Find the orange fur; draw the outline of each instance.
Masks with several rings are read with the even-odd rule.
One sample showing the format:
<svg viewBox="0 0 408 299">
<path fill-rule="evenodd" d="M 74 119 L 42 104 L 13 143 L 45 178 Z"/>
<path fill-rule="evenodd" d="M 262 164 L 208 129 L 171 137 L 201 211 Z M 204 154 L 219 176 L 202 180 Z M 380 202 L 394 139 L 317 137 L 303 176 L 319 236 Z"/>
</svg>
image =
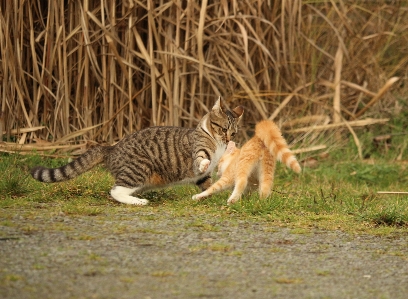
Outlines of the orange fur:
<svg viewBox="0 0 408 299">
<path fill-rule="evenodd" d="M 265 198 L 269 196 L 271 192 L 273 184 L 276 160 L 280 161 L 297 173 L 301 173 L 301 168 L 293 153 L 290 150 L 278 127 L 273 121 L 264 120 L 256 125 L 255 136 L 245 143 L 241 149 L 236 148 L 235 143 L 230 142 L 225 153 L 221 158 L 218 165 L 218 174 L 221 175 L 220 179 L 202 193 L 193 196 L 193 199 L 200 199 L 234 186 L 234 190 L 228 200 L 228 204 L 236 202 L 241 196 L 248 184 L 248 180 L 258 182 L 260 198 Z"/>
</svg>

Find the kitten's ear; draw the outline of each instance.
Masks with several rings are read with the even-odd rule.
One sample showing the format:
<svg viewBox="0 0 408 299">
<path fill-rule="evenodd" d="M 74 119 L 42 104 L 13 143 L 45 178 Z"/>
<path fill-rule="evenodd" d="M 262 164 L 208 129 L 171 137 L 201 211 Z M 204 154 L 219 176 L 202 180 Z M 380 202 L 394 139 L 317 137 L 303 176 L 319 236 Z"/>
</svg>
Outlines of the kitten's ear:
<svg viewBox="0 0 408 299">
<path fill-rule="evenodd" d="M 244 112 L 244 108 L 242 106 L 238 106 L 232 110 L 234 112 L 235 116 L 235 118 L 241 118 Z"/>
</svg>

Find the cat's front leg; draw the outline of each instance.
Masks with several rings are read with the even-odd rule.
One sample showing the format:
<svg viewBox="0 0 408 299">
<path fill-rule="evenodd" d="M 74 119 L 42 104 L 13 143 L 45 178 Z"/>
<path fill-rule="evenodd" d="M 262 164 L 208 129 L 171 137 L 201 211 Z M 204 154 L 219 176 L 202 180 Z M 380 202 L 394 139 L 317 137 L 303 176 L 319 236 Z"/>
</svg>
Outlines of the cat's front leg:
<svg viewBox="0 0 408 299">
<path fill-rule="evenodd" d="M 207 159 L 203 159 L 200 163 L 199 168 L 200 173 L 204 173 L 208 168 L 211 162 L 211 161 Z"/>
<path fill-rule="evenodd" d="M 209 170 L 210 165 L 212 161 L 211 152 L 209 149 L 203 149 L 201 148 L 195 151 L 194 150 L 193 159 L 193 170 L 195 175 L 198 176 L 202 175 L 204 173 Z"/>
</svg>

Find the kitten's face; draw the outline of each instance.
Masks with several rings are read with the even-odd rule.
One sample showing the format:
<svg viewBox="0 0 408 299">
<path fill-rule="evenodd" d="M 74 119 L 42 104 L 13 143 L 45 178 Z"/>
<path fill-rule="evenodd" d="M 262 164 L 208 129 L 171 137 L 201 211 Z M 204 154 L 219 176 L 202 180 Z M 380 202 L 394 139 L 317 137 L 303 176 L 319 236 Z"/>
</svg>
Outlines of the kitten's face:
<svg viewBox="0 0 408 299">
<path fill-rule="evenodd" d="M 224 144 L 226 144 L 234 138 L 238 131 L 238 124 L 243 114 L 243 109 L 240 105 L 231 111 L 227 110 L 223 105 L 220 98 L 218 100 L 212 109 L 212 113 L 210 113 L 210 123 L 211 129 L 215 138 L 220 141 Z"/>
</svg>

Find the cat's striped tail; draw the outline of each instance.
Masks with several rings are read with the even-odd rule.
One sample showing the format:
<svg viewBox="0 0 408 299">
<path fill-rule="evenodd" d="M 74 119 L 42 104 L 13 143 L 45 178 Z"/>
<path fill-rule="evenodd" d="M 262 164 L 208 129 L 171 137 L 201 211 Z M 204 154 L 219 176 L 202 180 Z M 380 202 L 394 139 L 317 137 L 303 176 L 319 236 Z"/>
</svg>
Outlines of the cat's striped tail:
<svg viewBox="0 0 408 299">
<path fill-rule="evenodd" d="M 255 131 L 255 135 L 262 140 L 265 145 L 276 159 L 280 161 L 297 173 L 301 173 L 301 168 L 295 156 L 292 152 L 288 147 L 286 140 L 283 138 L 280 130 L 274 122 L 267 120 L 263 120 L 256 125 Z"/>
<path fill-rule="evenodd" d="M 89 170 L 98 164 L 102 163 L 104 161 L 106 154 L 110 151 L 111 147 L 107 146 L 97 146 L 90 149 L 76 159 L 69 163 L 65 165 L 58 168 L 47 168 L 39 166 L 32 168 L 30 172 L 33 178 L 39 181 L 48 183 L 59 182 L 68 180 L 72 179 Z"/>
</svg>

